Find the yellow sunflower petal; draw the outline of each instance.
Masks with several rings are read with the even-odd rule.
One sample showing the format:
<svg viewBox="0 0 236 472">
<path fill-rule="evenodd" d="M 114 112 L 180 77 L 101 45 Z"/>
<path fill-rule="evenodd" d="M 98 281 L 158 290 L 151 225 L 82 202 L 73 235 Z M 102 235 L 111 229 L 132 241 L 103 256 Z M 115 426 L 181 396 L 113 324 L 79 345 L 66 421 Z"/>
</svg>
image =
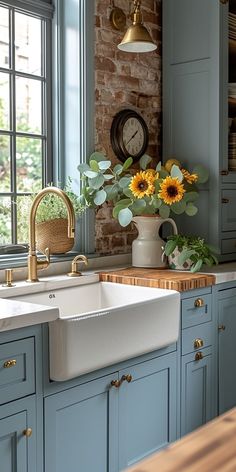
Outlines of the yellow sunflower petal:
<svg viewBox="0 0 236 472">
<path fill-rule="evenodd" d="M 160 190 L 158 194 L 159 198 L 160 198 L 168 205 L 181 201 L 185 192 L 185 190 L 183 184 L 177 179 L 179 178 L 174 178 L 170 176 L 167 176 L 160 185 Z"/>
<path fill-rule="evenodd" d="M 145 171 L 141 171 L 137 173 L 136 173 L 132 179 L 131 180 L 129 187 L 131 191 L 136 198 L 142 198 L 145 196 L 149 196 L 153 194 L 155 190 L 155 188 L 153 184 L 147 176 Z"/>
<path fill-rule="evenodd" d="M 185 169 L 181 169 L 181 171 L 183 175 L 185 180 L 190 184 L 195 183 L 198 179 L 198 175 L 196 174 L 191 174 Z"/>
</svg>

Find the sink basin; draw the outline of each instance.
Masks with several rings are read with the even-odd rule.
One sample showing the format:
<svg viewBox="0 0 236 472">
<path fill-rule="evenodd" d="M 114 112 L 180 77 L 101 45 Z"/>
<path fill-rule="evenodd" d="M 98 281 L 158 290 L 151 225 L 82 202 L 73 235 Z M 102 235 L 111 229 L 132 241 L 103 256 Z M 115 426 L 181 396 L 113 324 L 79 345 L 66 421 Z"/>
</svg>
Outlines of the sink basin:
<svg viewBox="0 0 236 472">
<path fill-rule="evenodd" d="M 176 341 L 179 333 L 180 303 L 180 293 L 170 290 L 133 286 L 105 282 L 98 282 L 92 284 L 76 286 L 52 291 L 17 297 L 17 300 L 21 300 L 59 308 L 59 319 L 49 323 L 50 379 L 58 381 L 64 381 L 120 361 L 158 349 L 162 348 Z"/>
</svg>

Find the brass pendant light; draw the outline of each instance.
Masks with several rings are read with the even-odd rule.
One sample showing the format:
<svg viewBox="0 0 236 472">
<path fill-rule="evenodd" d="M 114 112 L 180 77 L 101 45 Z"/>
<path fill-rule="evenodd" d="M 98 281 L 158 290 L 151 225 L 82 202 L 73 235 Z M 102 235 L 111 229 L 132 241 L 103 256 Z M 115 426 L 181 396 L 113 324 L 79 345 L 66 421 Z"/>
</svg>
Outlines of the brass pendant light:
<svg viewBox="0 0 236 472">
<path fill-rule="evenodd" d="M 134 0 L 134 11 L 132 15 L 133 19 L 133 23 L 128 29 L 125 34 L 123 39 L 119 45 L 118 43 L 118 48 L 123 51 L 128 52 L 132 52 L 137 53 L 154 51 L 158 47 L 153 41 L 149 33 L 145 27 L 142 22 L 142 14 L 140 10 L 141 2 L 140 0 Z"/>
</svg>

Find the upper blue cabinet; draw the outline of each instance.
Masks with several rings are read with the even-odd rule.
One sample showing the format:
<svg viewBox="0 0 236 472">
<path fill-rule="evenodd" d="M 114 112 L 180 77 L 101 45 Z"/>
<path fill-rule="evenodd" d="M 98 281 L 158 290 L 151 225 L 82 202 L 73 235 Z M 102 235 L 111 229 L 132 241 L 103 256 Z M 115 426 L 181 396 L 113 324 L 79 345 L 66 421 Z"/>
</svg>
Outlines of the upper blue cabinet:
<svg viewBox="0 0 236 472">
<path fill-rule="evenodd" d="M 205 238 L 218 249 L 222 260 L 236 260 L 236 219 L 230 218 L 232 203 L 231 198 L 236 192 L 236 163 L 234 170 L 228 155 L 228 138 L 233 119 L 236 115 L 236 106 L 232 105 L 232 99 L 228 99 L 229 81 L 232 77 L 231 68 L 236 67 L 236 51 L 233 47 L 233 42 L 230 38 L 230 55 L 229 51 L 229 27 L 232 23 L 232 14 L 236 16 L 236 0 L 213 0 L 164 0 L 163 5 L 163 140 L 164 160 L 170 157 L 175 157 L 191 169 L 198 163 L 205 165 L 210 170 L 210 181 L 201 189 L 198 203 L 199 213 L 192 218 L 182 216 L 176 221 L 180 232 L 196 234 Z M 229 147 L 230 149 L 235 138 L 235 158 L 236 156 L 236 134 L 230 136 Z"/>
</svg>

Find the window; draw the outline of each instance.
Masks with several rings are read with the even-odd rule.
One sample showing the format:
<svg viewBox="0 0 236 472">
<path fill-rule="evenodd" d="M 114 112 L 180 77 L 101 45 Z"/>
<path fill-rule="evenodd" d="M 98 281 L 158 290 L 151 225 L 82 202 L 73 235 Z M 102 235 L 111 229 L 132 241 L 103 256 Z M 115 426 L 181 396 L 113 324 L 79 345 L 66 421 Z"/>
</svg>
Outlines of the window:
<svg viewBox="0 0 236 472">
<path fill-rule="evenodd" d="M 51 125 L 51 72 L 50 68 L 51 60 L 51 21 L 52 9 L 48 2 L 35 1 L 35 6 L 27 0 L 18 0 L 6 2 L 0 2 L 0 249 L 7 245 L 27 242 L 27 223 L 24 219 L 24 213 L 22 206 L 25 195 L 36 192 L 52 180 Z"/>
</svg>

